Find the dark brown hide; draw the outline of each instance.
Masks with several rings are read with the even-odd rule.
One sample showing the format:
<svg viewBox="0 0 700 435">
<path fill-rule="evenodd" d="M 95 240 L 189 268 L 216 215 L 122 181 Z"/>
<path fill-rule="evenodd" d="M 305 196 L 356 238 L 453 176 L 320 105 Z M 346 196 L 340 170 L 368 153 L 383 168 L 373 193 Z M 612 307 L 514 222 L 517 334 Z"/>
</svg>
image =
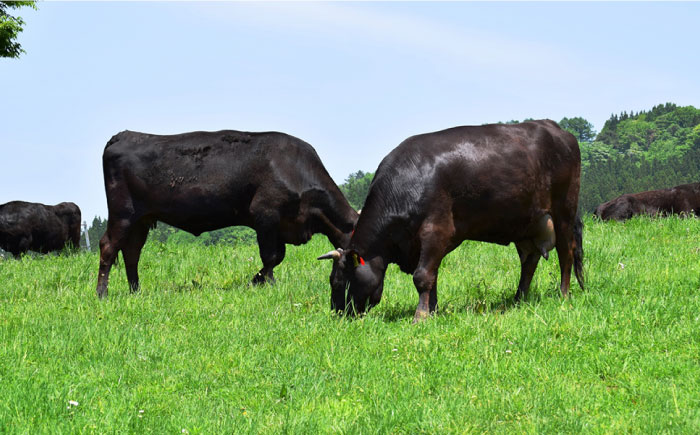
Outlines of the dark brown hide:
<svg viewBox="0 0 700 435">
<path fill-rule="evenodd" d="M 109 270 L 120 250 L 123 254 L 127 277 L 133 292 L 139 287 L 137 268 L 140 254 L 150 228 L 159 220 L 196 235 L 232 225 L 244 225 L 256 230 L 263 267 L 253 278 L 253 283 L 273 282 L 273 268 L 283 260 L 286 243 L 298 245 L 307 242 L 314 233 L 324 233 L 335 247 L 346 246 L 358 215 L 350 206 L 325 169 L 314 149 L 308 144 L 292 136 L 277 132 L 253 133 L 226 130 L 217 132 L 198 132 L 164 136 L 125 131 L 116 135 L 108 142 L 103 155 L 103 168 L 109 215 L 107 229 L 100 242 L 101 255 L 97 288 L 98 297 L 107 296 Z"/>
<path fill-rule="evenodd" d="M 360 313 L 381 299 L 385 271 L 389 263 L 396 263 L 404 273 L 411 273 L 420 297 L 415 320 L 419 320 L 437 309 L 437 277 L 441 259 L 467 239 L 502 244 L 515 243 L 523 267 L 515 299 L 520 299 L 526 294 L 540 257 L 556 247 L 561 267 L 561 293 L 568 295 L 572 264 L 582 288 L 582 224 L 577 214 L 580 173 L 580 152 L 576 139 L 551 121 L 543 120 L 511 125 L 466 126 L 411 137 L 394 149 L 379 165 L 348 249 L 337 255 L 331 274 L 332 308 L 341 311 L 348 310 L 351 303 Z"/>
<path fill-rule="evenodd" d="M 54 206 L 20 201 L 12 201 L 0 206 L 0 248 L 12 253 L 16 257 L 30 250 L 42 253 L 62 250 L 67 244 L 75 248 L 80 247 L 80 236 L 81 214 L 79 207 L 71 202 L 63 202 Z"/>
<path fill-rule="evenodd" d="M 665 189 L 648 191 L 631 194 L 624 194 L 597 207 L 594 214 L 603 220 L 613 220 L 624 221 L 635 215 L 642 214 L 652 215 L 681 213 L 696 214 L 696 210 L 700 210 L 700 183 L 692 183 Z"/>
</svg>

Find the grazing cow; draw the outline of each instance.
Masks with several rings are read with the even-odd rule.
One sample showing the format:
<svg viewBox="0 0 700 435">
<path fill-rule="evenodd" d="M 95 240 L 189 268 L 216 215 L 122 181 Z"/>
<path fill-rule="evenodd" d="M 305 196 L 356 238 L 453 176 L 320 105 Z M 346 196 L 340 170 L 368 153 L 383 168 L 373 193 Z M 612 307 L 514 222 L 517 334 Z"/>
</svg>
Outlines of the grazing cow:
<svg viewBox="0 0 700 435">
<path fill-rule="evenodd" d="M 631 194 L 624 194 L 597 207 L 593 214 L 603 220 L 614 220 L 623 221 L 639 214 L 657 215 L 686 213 L 697 214 L 696 210 L 700 210 L 700 183 L 692 183 L 665 189 L 648 191 Z"/>
<path fill-rule="evenodd" d="M 335 247 L 346 246 L 358 216 L 330 177 L 312 146 L 295 137 L 277 132 L 252 133 L 227 130 L 216 132 L 195 132 L 176 135 L 156 135 L 125 131 L 116 135 L 107 143 L 103 155 L 103 168 L 109 215 L 107 229 L 100 242 L 100 259 L 97 293 L 101 298 L 107 295 L 109 271 L 118 253 L 122 251 L 128 281 L 132 291 L 138 290 L 138 261 L 149 230 L 160 220 L 195 235 L 233 225 L 243 225 L 255 229 L 263 267 L 253 278 L 252 283 L 274 282 L 273 268 L 281 262 L 285 254 L 285 243 L 299 245 L 308 242 L 314 233 L 324 233 Z"/>
<path fill-rule="evenodd" d="M 396 263 L 404 273 L 411 273 L 420 298 L 413 322 L 424 318 L 437 309 L 437 277 L 441 260 L 465 240 L 475 240 L 506 245 L 514 241 L 521 263 L 521 274 L 515 299 L 519 300 L 526 294 L 540 257 L 547 259 L 549 250 L 556 247 L 561 267 L 561 294 L 568 295 L 572 263 L 579 283 L 583 287 L 582 256 L 582 223 L 577 213 L 580 172 L 580 151 L 575 137 L 562 129 L 553 121 L 541 120 L 512 125 L 491 125 L 458 127 L 408 138 L 383 159 L 378 168 L 348 248 L 331 251 L 318 259 L 334 259 L 330 280 L 332 289 L 331 306 L 335 311 L 350 312 L 352 306 L 359 313 L 379 303 L 382 295 L 384 277 L 388 264 Z"/>
<path fill-rule="evenodd" d="M 17 257 L 30 250 L 42 253 L 62 250 L 67 244 L 75 248 L 80 247 L 80 236 L 81 214 L 79 207 L 71 202 L 63 202 L 54 206 L 20 201 L 13 201 L 0 205 L 0 247 Z"/>
</svg>

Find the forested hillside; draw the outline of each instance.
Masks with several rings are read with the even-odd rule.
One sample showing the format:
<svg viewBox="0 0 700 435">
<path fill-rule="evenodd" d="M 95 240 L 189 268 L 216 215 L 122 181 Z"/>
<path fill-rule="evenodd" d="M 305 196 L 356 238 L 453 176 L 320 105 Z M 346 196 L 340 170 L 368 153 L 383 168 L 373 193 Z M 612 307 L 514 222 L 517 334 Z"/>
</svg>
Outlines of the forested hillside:
<svg viewBox="0 0 700 435">
<path fill-rule="evenodd" d="M 700 111 L 692 106 L 680 107 L 670 102 L 639 113 L 625 113 L 611 116 L 593 142 L 581 142 L 583 175 L 581 184 L 580 207 L 584 212 L 592 212 L 597 205 L 624 193 L 671 187 L 680 184 L 700 181 Z"/>
</svg>

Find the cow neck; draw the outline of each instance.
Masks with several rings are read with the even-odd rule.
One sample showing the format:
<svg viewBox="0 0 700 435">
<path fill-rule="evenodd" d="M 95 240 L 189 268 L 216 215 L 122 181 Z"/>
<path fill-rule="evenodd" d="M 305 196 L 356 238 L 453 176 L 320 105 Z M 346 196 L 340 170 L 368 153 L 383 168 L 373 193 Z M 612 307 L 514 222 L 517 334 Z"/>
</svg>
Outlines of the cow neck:
<svg viewBox="0 0 700 435">
<path fill-rule="evenodd" d="M 332 245 L 336 248 L 347 248 L 350 242 L 352 231 L 357 219 L 357 214 L 352 208 L 348 208 L 350 212 L 355 214 L 354 218 L 348 218 L 349 213 L 335 214 L 333 213 L 325 214 L 321 217 L 321 220 L 323 227 L 320 231 L 327 236 Z"/>
<path fill-rule="evenodd" d="M 345 248 L 349 245 L 350 241 L 350 233 L 344 233 L 336 227 L 331 227 L 323 232 L 328 238 L 332 245 L 336 248 Z"/>
<path fill-rule="evenodd" d="M 331 188 L 328 190 L 330 193 L 331 206 L 323 211 L 324 218 L 328 233 L 326 235 L 335 247 L 348 248 L 350 241 L 352 232 L 358 219 L 358 214 L 350 205 L 337 187 L 333 186 L 335 189 Z"/>
</svg>

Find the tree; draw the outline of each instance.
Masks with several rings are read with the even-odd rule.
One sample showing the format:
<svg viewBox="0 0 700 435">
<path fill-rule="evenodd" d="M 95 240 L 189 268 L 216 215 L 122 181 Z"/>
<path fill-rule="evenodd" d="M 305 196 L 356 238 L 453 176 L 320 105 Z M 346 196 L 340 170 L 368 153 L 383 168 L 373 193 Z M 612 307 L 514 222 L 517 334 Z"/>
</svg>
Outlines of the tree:
<svg viewBox="0 0 700 435">
<path fill-rule="evenodd" d="M 16 9 L 25 6 L 27 6 L 37 10 L 36 1 L 0 1 L 0 57 L 17 58 L 24 51 L 16 40 L 19 33 L 23 31 L 24 21 L 21 17 L 17 17 L 10 15 L 7 11 L 10 9 Z"/>
<path fill-rule="evenodd" d="M 591 123 L 585 119 L 581 117 L 568 118 L 564 117 L 559 123 L 560 127 L 568 131 L 574 135 L 579 142 L 591 142 L 595 138 L 596 134 Z"/>
<path fill-rule="evenodd" d="M 99 243 L 101 238 L 105 232 L 107 227 L 107 220 L 99 217 L 95 216 L 91 224 L 88 229 L 88 234 L 90 242 L 90 250 L 94 252 L 99 251 Z"/>
<path fill-rule="evenodd" d="M 362 171 L 358 171 L 358 172 L 350 174 L 346 179 L 344 183 L 339 186 L 340 189 L 352 207 L 358 210 L 362 208 L 366 199 L 372 179 L 374 174 L 370 173 L 365 173 Z"/>
</svg>

